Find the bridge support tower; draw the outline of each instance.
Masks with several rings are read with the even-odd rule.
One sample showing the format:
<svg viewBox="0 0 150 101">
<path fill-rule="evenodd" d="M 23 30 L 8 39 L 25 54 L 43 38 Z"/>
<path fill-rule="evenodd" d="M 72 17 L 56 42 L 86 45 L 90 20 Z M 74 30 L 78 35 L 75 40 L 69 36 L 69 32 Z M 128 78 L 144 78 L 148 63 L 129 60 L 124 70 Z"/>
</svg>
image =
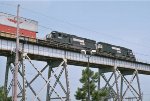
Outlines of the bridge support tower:
<svg viewBox="0 0 150 101">
<path fill-rule="evenodd" d="M 101 68 L 103 69 L 98 69 L 99 73 L 99 77 L 100 75 L 98 82 L 99 80 L 98 85 L 98 89 L 105 88 L 109 89 L 110 92 L 108 97 L 105 99 L 113 99 L 113 101 L 126 101 L 129 96 L 135 99 L 135 101 L 142 101 L 142 95 L 140 85 L 139 78 L 139 74 L 137 69 L 126 71 L 121 68 L 120 68 L 116 66 L 114 66 L 113 69 L 105 69 Z M 103 84 L 104 86 L 100 88 L 101 82 L 100 83 L 100 78 L 101 76 L 101 80 L 102 82 L 102 78 L 104 82 L 105 80 L 105 84 Z M 136 86 L 132 86 L 133 82 L 136 83 Z M 109 78 L 108 76 L 109 73 Z M 106 75 L 107 73 L 107 77 Z"/>
<path fill-rule="evenodd" d="M 61 59 L 51 60 L 47 60 L 47 63 L 40 71 L 38 67 L 36 67 L 34 63 L 26 53 L 22 53 L 20 54 L 19 63 L 18 75 L 19 77 L 18 82 L 17 84 L 19 89 L 17 99 L 18 97 L 18 101 L 26 101 L 28 100 L 27 95 L 26 92 L 30 90 L 31 96 L 33 93 L 33 95 L 32 99 L 28 99 L 34 101 L 41 101 L 43 100 L 43 96 L 41 100 L 42 93 L 46 88 L 47 90 L 45 99 L 46 101 L 50 101 L 53 99 L 57 99 L 61 101 L 70 101 L 70 94 L 69 81 L 67 65 L 67 59 Z M 13 79 L 15 63 L 15 54 L 10 54 L 7 58 L 6 69 L 5 73 L 4 92 L 4 97 L 6 101 L 7 101 L 7 96 L 13 94 L 9 91 L 13 90 Z M 30 68 L 34 69 L 36 72 L 36 74 L 30 78 L 30 80 L 29 81 L 26 77 L 26 70 L 28 67 L 29 64 L 30 66 Z M 33 84 L 38 78 L 42 79 L 44 81 L 40 82 L 39 81 L 39 85 L 43 83 L 41 82 L 44 82 L 44 85 L 42 85 L 42 88 L 35 88 Z M 45 71 L 48 70 L 48 77 L 45 77 Z M 63 75 L 65 79 L 65 83 L 63 78 L 63 82 L 62 83 L 61 79 Z M 62 91 L 61 93 L 60 93 L 60 88 L 63 90 Z M 57 86 L 59 86 L 60 87 L 59 90 L 58 90 Z"/>
</svg>

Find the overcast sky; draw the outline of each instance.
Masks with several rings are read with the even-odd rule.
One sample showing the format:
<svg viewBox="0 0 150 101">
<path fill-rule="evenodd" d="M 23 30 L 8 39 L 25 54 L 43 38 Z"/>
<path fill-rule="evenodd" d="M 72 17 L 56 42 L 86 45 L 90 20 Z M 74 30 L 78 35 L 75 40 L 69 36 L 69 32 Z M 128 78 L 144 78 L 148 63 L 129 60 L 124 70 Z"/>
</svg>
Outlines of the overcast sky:
<svg viewBox="0 0 150 101">
<path fill-rule="evenodd" d="M 59 0 L 53 1 L 49 0 L 49 1 L 44 0 L 44 1 L 40 0 L 26 1 L 21 0 L 19 1 L 11 0 L 13 1 L 4 1 L 0 0 L 0 12 L 9 13 L 15 15 L 16 13 L 16 8 L 17 4 L 21 4 L 20 11 L 20 16 L 38 21 L 39 25 L 37 36 L 40 38 L 44 38 L 46 34 L 50 33 L 53 30 L 55 30 L 72 34 L 83 37 L 89 38 L 97 41 L 100 41 L 118 45 L 132 49 L 138 59 L 146 61 L 150 60 L 150 22 L 150 1 L 144 1 L 140 0 L 136 1 L 137 0 L 130 1 L 126 0 L 122 1 L 116 1 L 110 0 L 106 1 L 96 0 L 79 0 L 75 1 L 75 0 L 70 1 L 68 0 L 64 1 Z M 72 89 L 71 95 L 73 100 L 74 92 L 79 83 L 78 80 L 81 74 L 81 69 L 71 66 L 69 69 L 69 77 Z M 149 76 L 140 75 L 140 79 L 141 83 L 142 91 L 144 94 L 144 101 L 149 101 L 150 99 L 149 94 L 150 96 L 150 87 L 149 89 L 150 80 Z M 0 68 L 0 85 L 4 84 L 3 83 L 4 77 L 5 65 L 3 64 Z M 1 57 L 1 62 L 6 63 L 6 58 Z M 78 76 L 75 75 L 78 71 Z"/>
</svg>

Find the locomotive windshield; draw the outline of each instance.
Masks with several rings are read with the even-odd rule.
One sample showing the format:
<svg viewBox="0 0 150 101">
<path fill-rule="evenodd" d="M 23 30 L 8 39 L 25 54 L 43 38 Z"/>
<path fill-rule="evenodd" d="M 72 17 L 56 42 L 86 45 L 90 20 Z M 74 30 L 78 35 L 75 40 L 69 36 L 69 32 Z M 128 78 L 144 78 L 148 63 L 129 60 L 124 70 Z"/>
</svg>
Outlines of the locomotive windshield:
<svg viewBox="0 0 150 101">
<path fill-rule="evenodd" d="M 58 33 L 58 38 L 61 39 L 62 39 L 62 34 L 60 33 Z"/>
<path fill-rule="evenodd" d="M 52 34 L 48 34 L 47 36 L 46 34 L 46 38 L 51 38 L 52 36 Z"/>
<path fill-rule="evenodd" d="M 130 49 L 129 54 L 132 55 L 133 55 L 132 51 Z"/>
</svg>

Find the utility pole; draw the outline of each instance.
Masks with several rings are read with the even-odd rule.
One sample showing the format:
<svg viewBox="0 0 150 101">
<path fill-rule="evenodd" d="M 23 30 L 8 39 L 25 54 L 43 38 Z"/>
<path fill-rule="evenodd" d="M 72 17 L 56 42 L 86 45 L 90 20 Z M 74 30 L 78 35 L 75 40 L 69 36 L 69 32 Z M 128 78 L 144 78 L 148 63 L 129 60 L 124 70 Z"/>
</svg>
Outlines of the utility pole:
<svg viewBox="0 0 150 101">
<path fill-rule="evenodd" d="M 89 78 L 90 72 L 89 74 L 90 68 L 89 70 L 90 65 L 90 61 L 89 61 L 91 56 L 97 51 L 95 50 L 81 50 L 81 52 L 84 56 L 85 54 L 85 56 L 88 60 L 87 68 L 88 76 L 88 86 L 87 84 L 88 88 L 87 91 L 88 89 L 87 93 L 88 93 L 87 101 L 91 101 L 90 94 L 90 76 Z M 88 55 L 87 54 L 86 55 L 87 51 L 91 53 Z"/>
<path fill-rule="evenodd" d="M 90 72 L 89 67 L 89 60 L 91 55 L 87 57 L 88 59 L 88 68 L 87 66 L 88 72 L 88 101 L 90 101 L 90 79 L 89 74 L 90 76 L 89 70 Z"/>
<path fill-rule="evenodd" d="M 15 69 L 14 74 L 14 85 L 13 88 L 14 86 L 13 93 L 13 101 L 17 101 L 17 90 L 18 76 L 18 70 L 19 56 L 19 9 L 20 5 L 18 3 L 17 10 L 17 25 L 16 38 L 16 52 L 15 63 L 15 67 L 14 71 Z"/>
</svg>

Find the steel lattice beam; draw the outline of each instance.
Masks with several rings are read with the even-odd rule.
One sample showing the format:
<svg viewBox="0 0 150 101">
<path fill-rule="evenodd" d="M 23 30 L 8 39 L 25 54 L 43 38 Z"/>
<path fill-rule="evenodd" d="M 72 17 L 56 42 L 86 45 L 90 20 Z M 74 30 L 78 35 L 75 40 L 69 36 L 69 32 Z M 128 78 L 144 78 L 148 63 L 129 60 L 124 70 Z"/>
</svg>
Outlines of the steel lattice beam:
<svg viewBox="0 0 150 101">
<path fill-rule="evenodd" d="M 124 74 L 121 74 L 121 73 L 117 67 L 114 67 L 114 72 L 113 70 L 111 74 L 108 78 L 108 80 L 105 75 L 103 75 L 105 74 L 100 72 L 101 77 L 103 78 L 106 83 L 104 86 L 105 89 L 107 86 L 108 86 L 113 93 L 114 94 L 110 93 L 113 99 L 113 101 L 124 101 L 125 98 L 126 100 L 125 95 L 127 94 L 128 90 L 132 93 L 134 98 L 135 98 L 139 101 L 142 101 L 142 97 L 140 85 L 138 74 L 138 71 L 136 70 L 134 71 L 130 81 L 127 80 Z M 138 88 L 137 89 L 132 86 L 132 83 L 135 78 L 137 79 Z M 110 79 L 111 81 L 113 78 L 113 74 L 114 75 L 114 81 L 111 85 L 110 83 Z M 127 86 L 125 90 L 123 91 L 124 84 Z M 113 86 L 116 85 L 116 88 Z M 119 87 L 120 85 L 120 89 L 119 91 Z M 120 79 L 120 84 L 119 82 Z M 114 95 L 116 96 L 113 96 Z"/>
</svg>

